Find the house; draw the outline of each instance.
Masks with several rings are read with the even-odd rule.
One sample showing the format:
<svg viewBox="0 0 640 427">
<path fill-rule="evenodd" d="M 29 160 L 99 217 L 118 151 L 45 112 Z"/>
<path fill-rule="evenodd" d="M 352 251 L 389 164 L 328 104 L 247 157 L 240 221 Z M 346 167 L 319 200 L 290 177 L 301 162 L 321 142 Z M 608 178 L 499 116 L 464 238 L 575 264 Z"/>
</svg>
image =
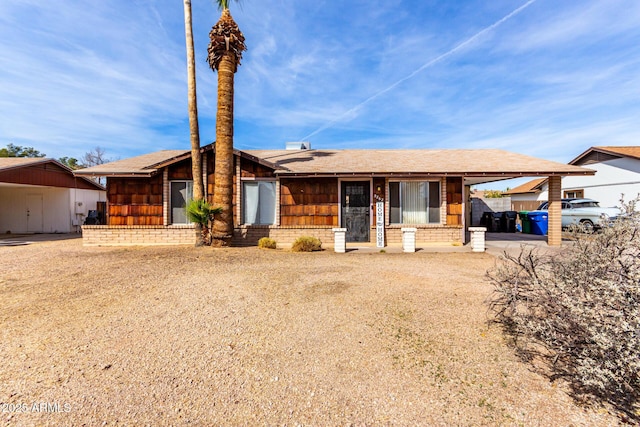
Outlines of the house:
<svg viewBox="0 0 640 427">
<path fill-rule="evenodd" d="M 542 201 L 546 201 L 546 190 L 547 178 L 537 178 L 504 192 L 503 194 L 510 197 L 511 206 L 510 210 L 517 211 L 528 211 L 535 210 L 540 205 Z M 542 196 L 544 196 L 545 200 L 541 200 Z"/>
<path fill-rule="evenodd" d="M 640 195 L 640 146 L 599 146 L 590 148 L 572 160 L 569 164 L 587 167 L 596 171 L 595 176 L 577 178 L 568 176 L 562 179 L 562 191 L 563 197 L 589 198 L 600 201 L 601 206 L 608 207 L 619 206 L 622 194 L 627 201 Z"/>
<path fill-rule="evenodd" d="M 416 242 L 467 242 L 467 227 L 470 223 L 469 191 L 471 185 L 509 178 L 537 175 L 551 178 L 558 185 L 554 193 L 560 200 L 559 187 L 560 177 L 593 174 L 591 170 L 500 150 L 311 150 L 304 144 L 293 150 L 235 150 L 234 197 L 234 245 L 255 245 L 260 237 L 269 236 L 281 244 L 291 243 L 301 235 L 316 236 L 329 245 L 333 240 L 333 228 L 347 228 L 346 242 L 365 244 L 377 242 L 376 221 L 380 217 L 385 244 L 402 242 L 402 227 L 417 228 Z M 157 244 L 192 244 L 194 240 L 193 227 L 185 217 L 184 206 L 192 191 L 191 162 L 190 151 L 166 150 L 75 171 L 76 176 L 105 176 L 107 184 L 107 226 L 83 226 L 83 238 L 86 245 Z M 205 188 L 211 202 L 213 189 L 215 143 L 201 149 Z M 561 229 L 550 226 L 549 241 L 560 245 Z M 557 221 L 561 217 L 558 204 Z M 555 218 L 554 207 L 549 216 Z"/>
<path fill-rule="evenodd" d="M 89 210 L 97 210 L 98 202 L 106 203 L 106 192 L 104 187 L 85 177 L 76 177 L 70 169 L 56 160 L 47 158 L 0 158 L 0 233 L 59 233 L 78 232 Z"/>
<path fill-rule="evenodd" d="M 598 146 L 590 148 L 571 161 L 568 165 L 582 166 L 596 171 L 596 175 L 574 176 L 566 176 L 562 178 L 562 198 L 589 198 L 600 202 L 600 206 L 607 207 L 619 206 L 621 197 L 628 201 L 640 195 L 640 146 Z M 510 195 L 513 207 L 519 202 L 525 203 L 531 201 L 529 209 L 524 208 L 521 210 L 530 210 L 548 199 L 548 184 L 547 179 L 535 179 L 504 193 Z"/>
</svg>

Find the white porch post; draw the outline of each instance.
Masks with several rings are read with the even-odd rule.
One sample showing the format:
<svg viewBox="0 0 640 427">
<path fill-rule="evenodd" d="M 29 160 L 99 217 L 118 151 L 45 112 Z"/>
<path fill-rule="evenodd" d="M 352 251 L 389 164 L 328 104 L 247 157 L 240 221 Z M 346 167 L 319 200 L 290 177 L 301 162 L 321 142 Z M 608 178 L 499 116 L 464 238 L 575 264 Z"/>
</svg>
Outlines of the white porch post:
<svg viewBox="0 0 640 427">
<path fill-rule="evenodd" d="M 333 228 L 332 230 L 334 234 L 334 251 L 337 253 L 346 253 L 346 234 L 347 228 Z"/>
</svg>

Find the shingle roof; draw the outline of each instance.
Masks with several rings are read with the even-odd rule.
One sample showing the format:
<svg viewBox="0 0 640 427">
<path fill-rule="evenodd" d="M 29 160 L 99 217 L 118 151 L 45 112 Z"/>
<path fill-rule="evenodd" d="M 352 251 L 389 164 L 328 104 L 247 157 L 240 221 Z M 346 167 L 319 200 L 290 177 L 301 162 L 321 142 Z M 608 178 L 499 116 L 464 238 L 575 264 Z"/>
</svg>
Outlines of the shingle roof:
<svg viewBox="0 0 640 427">
<path fill-rule="evenodd" d="M 0 157 L 0 170 L 10 169 L 12 168 L 21 167 L 38 163 L 52 161 L 52 159 L 44 158 L 17 157 Z"/>
<path fill-rule="evenodd" d="M 259 162 L 272 168 L 280 175 L 301 174 L 332 174 L 425 174 L 442 175 L 449 174 L 482 177 L 486 176 L 507 178 L 515 176 L 558 175 L 593 175 L 594 171 L 576 166 L 559 163 L 501 150 L 487 149 L 454 149 L 448 150 L 441 150 L 251 150 L 235 151 L 236 154 Z M 148 176 L 157 173 L 161 167 L 189 157 L 190 152 L 183 150 L 165 150 L 76 171 L 76 175 L 95 176 Z"/>
<path fill-rule="evenodd" d="M 513 194 L 534 193 L 540 190 L 540 185 L 547 181 L 547 178 L 539 178 L 527 182 L 521 185 L 509 190 L 504 192 L 503 194 Z"/>
<path fill-rule="evenodd" d="M 640 159 L 640 146 L 598 146 L 593 148 L 612 153 L 619 154 L 624 156 L 637 158 Z"/>
<path fill-rule="evenodd" d="M 107 163 L 75 171 L 73 172 L 77 175 L 92 176 L 106 176 L 113 175 L 117 176 L 130 175 L 136 175 L 147 176 L 155 174 L 162 165 L 172 163 L 172 161 L 184 158 L 190 156 L 190 151 L 180 150 L 164 150 L 156 152 L 150 153 L 130 158 Z"/>
<path fill-rule="evenodd" d="M 603 161 L 597 158 L 597 153 L 613 156 L 608 159 L 619 157 L 628 157 L 638 159 L 640 159 L 640 146 L 595 146 L 588 149 L 568 163 L 573 165 L 577 164 L 581 164 L 588 160 L 592 161 Z M 596 159 L 593 159 L 594 155 L 596 155 Z"/>
<path fill-rule="evenodd" d="M 532 176 L 539 175 L 594 175 L 592 170 L 496 149 L 443 149 L 441 150 L 245 150 L 246 153 L 274 164 L 279 174 L 368 174 L 372 173 L 415 174 L 419 173 L 436 174 L 458 174 L 471 176 L 500 175 Z"/>
</svg>

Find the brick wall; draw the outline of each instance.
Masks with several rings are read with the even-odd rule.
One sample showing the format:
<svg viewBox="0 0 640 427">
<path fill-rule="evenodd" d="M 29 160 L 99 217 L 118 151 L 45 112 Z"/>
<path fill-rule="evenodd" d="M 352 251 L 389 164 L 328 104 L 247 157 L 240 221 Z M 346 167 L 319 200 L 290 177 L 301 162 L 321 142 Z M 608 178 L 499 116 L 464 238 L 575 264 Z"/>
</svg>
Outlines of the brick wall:
<svg viewBox="0 0 640 427">
<path fill-rule="evenodd" d="M 323 247 L 333 247 L 333 234 L 332 227 L 326 227 L 300 226 L 294 227 L 244 226 L 234 230 L 233 244 L 237 246 L 255 246 L 260 238 L 269 237 L 275 240 L 279 245 L 290 246 L 296 238 L 303 236 L 311 236 L 319 238 L 323 243 Z M 417 226 L 416 242 L 440 242 L 447 243 L 460 242 L 462 237 L 462 226 Z M 387 244 L 402 244 L 402 226 L 388 226 L 385 230 L 385 239 Z M 373 227 L 370 234 L 370 243 L 375 243 L 376 235 Z"/>
<path fill-rule="evenodd" d="M 170 226 L 82 226 L 83 246 L 119 246 L 142 245 L 191 245 L 195 243 L 194 227 L 187 225 Z M 275 240 L 280 247 L 290 246 L 300 236 L 312 236 L 320 239 L 326 249 L 333 247 L 334 234 L 331 227 L 296 226 L 286 227 L 262 226 L 245 226 L 234 229 L 233 246 L 256 246 L 259 239 L 263 237 L 269 237 Z M 416 242 L 439 242 L 448 243 L 461 241 L 461 227 L 430 226 L 418 227 L 416 235 Z M 385 234 L 387 244 L 400 244 L 402 240 L 401 226 L 386 227 Z M 375 228 L 371 228 L 370 243 L 375 243 Z"/>
<path fill-rule="evenodd" d="M 333 232 L 331 227 L 297 226 L 283 227 L 261 226 L 243 226 L 238 228 L 234 229 L 233 245 L 238 246 L 256 246 L 259 239 L 263 237 L 269 237 L 275 240 L 278 245 L 289 246 L 299 237 L 304 236 L 309 236 L 319 238 L 323 244 L 323 247 L 333 247 Z"/>
<path fill-rule="evenodd" d="M 82 226 L 83 246 L 119 246 L 142 245 L 183 245 L 195 243 L 195 232 L 193 226 L 185 225 L 179 226 Z"/>
<path fill-rule="evenodd" d="M 421 226 L 410 226 L 417 228 L 416 235 L 416 243 L 430 243 L 439 242 L 446 243 L 461 242 L 462 236 L 462 226 Z M 398 244 L 402 243 L 402 226 L 393 226 L 385 229 L 385 240 L 387 244 Z"/>
</svg>

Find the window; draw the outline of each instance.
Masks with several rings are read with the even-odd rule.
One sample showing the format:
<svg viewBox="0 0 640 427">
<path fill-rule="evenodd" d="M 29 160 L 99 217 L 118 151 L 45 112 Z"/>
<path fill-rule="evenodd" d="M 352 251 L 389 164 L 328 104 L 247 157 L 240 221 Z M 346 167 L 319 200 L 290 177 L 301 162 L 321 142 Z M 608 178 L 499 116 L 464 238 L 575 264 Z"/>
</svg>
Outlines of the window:
<svg viewBox="0 0 640 427">
<path fill-rule="evenodd" d="M 395 224 L 419 224 L 440 223 L 440 182 L 422 181 L 408 181 L 404 182 L 389 182 L 390 223 Z"/>
<path fill-rule="evenodd" d="M 272 181 L 253 181 L 249 182 L 243 182 L 243 204 L 242 208 L 244 224 L 269 225 L 275 223 L 276 193 L 276 183 Z"/>
<path fill-rule="evenodd" d="M 580 189 L 581 190 L 568 190 L 564 191 L 564 198 L 584 198 L 584 190 Z"/>
<path fill-rule="evenodd" d="M 171 224 L 188 224 L 189 222 L 186 215 L 186 203 L 193 198 L 193 181 L 171 181 L 171 193 L 170 197 L 171 203 Z"/>
</svg>

